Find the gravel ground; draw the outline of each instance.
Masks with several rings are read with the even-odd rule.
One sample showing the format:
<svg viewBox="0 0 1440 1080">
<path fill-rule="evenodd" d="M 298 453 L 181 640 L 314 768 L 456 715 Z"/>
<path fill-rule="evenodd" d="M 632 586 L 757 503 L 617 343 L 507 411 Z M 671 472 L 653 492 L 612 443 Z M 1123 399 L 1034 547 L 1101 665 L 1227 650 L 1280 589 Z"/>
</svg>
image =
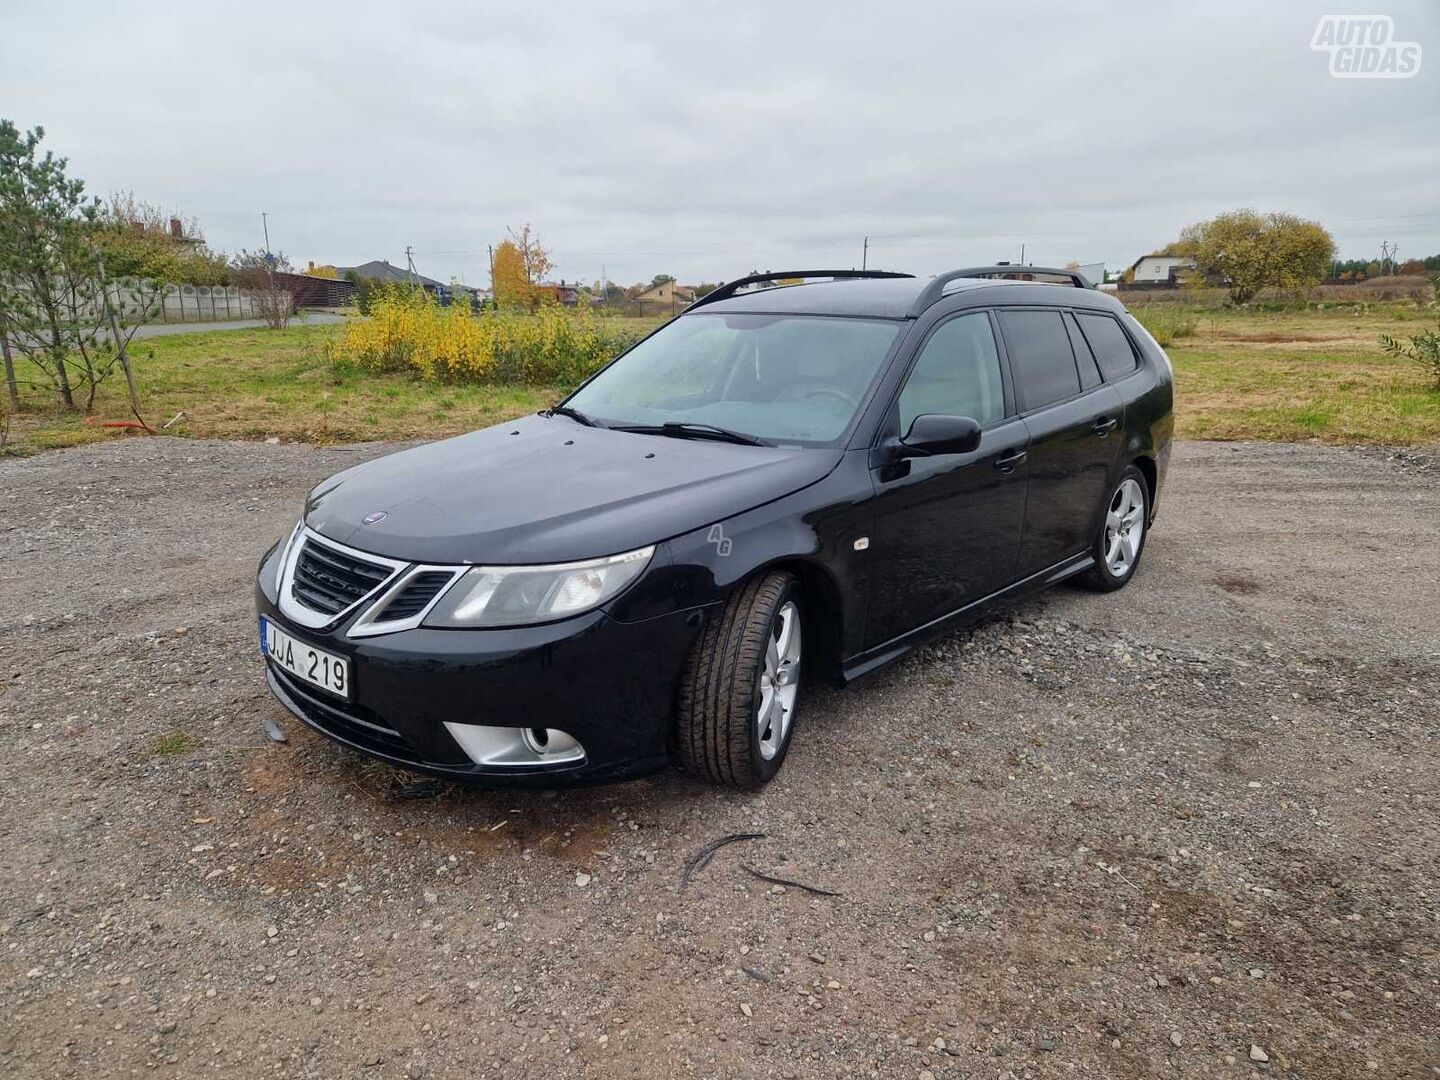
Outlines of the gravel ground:
<svg viewBox="0 0 1440 1080">
<path fill-rule="evenodd" d="M 267 744 L 261 719 L 283 715 L 264 690 L 249 596 L 256 556 L 293 521 L 308 486 L 378 447 L 353 450 L 159 439 L 117 441 L 0 464 L 0 1075 L 17 1076 L 571 1077 L 1111 1077 L 1160 1076 L 1434 1077 L 1440 1074 L 1440 753 L 1435 736 L 1440 675 L 1440 467 L 1420 455 L 1288 445 L 1192 444 L 1178 446 L 1159 521 L 1136 581 L 1113 597 L 1058 588 L 846 690 L 813 691 L 786 769 L 759 795 L 716 791 L 671 773 L 623 786 L 562 793 L 491 793 L 416 786 L 282 720 L 291 742 Z M 723 849 L 682 888 L 685 860 L 713 837 L 753 830 L 767 836 Z M 839 893 L 769 886 L 746 868 Z"/>
</svg>

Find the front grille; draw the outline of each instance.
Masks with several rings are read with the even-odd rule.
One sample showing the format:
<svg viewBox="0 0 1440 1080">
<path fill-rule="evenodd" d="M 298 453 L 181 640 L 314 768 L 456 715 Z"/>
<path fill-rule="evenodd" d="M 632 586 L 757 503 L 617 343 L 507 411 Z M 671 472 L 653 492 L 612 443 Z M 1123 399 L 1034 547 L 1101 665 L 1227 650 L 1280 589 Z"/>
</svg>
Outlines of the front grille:
<svg viewBox="0 0 1440 1080">
<path fill-rule="evenodd" d="M 423 571 L 414 575 L 397 594 L 372 621 L 377 622 L 390 622 L 410 618 L 420 613 L 452 578 L 454 573 L 448 571 Z"/>
<path fill-rule="evenodd" d="M 392 573 L 391 568 L 351 556 L 306 538 L 296 561 L 292 585 L 292 598 L 307 607 L 328 615 L 336 615 L 350 607 L 385 581 Z"/>
</svg>

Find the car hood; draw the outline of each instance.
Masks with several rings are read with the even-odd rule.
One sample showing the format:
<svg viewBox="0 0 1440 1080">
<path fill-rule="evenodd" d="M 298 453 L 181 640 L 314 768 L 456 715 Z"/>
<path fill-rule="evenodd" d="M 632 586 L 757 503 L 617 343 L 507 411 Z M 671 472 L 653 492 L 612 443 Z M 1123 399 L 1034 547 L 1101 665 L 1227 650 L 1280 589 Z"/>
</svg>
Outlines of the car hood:
<svg viewBox="0 0 1440 1080">
<path fill-rule="evenodd" d="M 572 561 L 636 549 L 738 514 L 819 481 L 840 462 L 842 450 L 737 445 L 705 439 L 682 439 L 586 427 L 569 419 L 536 415 L 373 460 L 337 474 L 310 492 L 305 523 L 322 535 L 361 550 L 409 561 L 440 563 L 531 564 Z"/>
</svg>

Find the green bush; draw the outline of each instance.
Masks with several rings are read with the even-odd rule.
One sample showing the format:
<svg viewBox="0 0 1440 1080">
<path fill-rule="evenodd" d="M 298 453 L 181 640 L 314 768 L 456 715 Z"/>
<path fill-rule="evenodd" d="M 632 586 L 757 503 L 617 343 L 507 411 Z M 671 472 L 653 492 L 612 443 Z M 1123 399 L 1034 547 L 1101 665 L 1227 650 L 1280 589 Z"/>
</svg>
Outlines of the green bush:
<svg viewBox="0 0 1440 1080">
<path fill-rule="evenodd" d="M 1391 355 L 1411 360 L 1421 366 L 1432 388 L 1440 391 L 1440 321 L 1437 321 L 1436 328 L 1432 330 L 1423 330 L 1409 337 L 1408 345 L 1388 335 L 1381 335 L 1380 343 L 1385 352 Z"/>
</svg>

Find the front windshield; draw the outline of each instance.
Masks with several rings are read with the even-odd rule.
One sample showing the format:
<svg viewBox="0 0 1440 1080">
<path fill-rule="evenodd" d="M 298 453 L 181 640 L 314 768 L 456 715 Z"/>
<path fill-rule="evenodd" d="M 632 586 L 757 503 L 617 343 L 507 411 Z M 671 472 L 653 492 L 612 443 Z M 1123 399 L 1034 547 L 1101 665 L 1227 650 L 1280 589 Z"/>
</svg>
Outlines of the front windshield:
<svg viewBox="0 0 1440 1080">
<path fill-rule="evenodd" d="M 566 404 L 605 426 L 645 426 L 672 423 L 711 425 L 778 443 L 833 444 L 845 433 L 877 374 L 902 324 L 887 320 L 793 315 L 697 313 L 672 322 L 630 351 L 574 394 Z"/>
</svg>

